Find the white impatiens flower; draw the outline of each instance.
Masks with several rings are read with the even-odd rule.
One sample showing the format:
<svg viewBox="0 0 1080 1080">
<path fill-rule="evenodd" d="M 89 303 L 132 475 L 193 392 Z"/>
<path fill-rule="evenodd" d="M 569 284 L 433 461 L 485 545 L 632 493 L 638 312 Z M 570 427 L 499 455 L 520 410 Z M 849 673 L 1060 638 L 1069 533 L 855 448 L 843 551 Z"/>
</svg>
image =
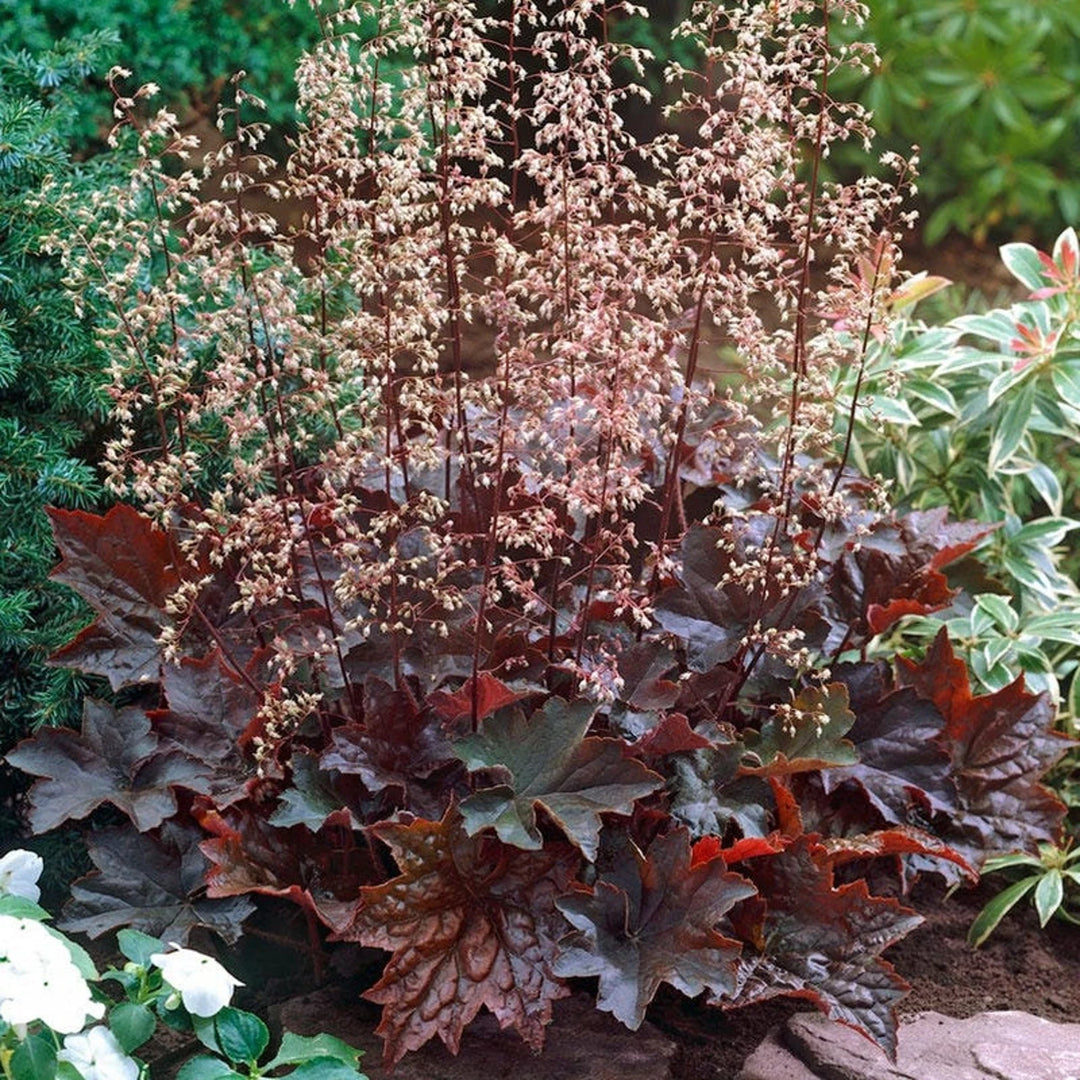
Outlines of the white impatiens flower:
<svg viewBox="0 0 1080 1080">
<path fill-rule="evenodd" d="M 89 987 L 72 960 L 66 947 L 37 921 L 0 915 L 0 1019 L 14 1026 L 40 1021 L 57 1032 L 66 1034 L 82 1031 L 88 1016 L 99 1020 L 104 1014 L 104 1005 L 92 999 Z"/>
<path fill-rule="evenodd" d="M 9 852 L 0 859 L 0 896 L 11 895 L 27 899 L 36 903 L 40 897 L 40 890 L 37 883 L 43 868 L 43 860 L 39 855 L 22 849 L 17 849 Z"/>
<path fill-rule="evenodd" d="M 180 947 L 173 943 L 173 951 L 151 955 L 151 962 L 160 968 L 165 982 L 179 992 L 185 1007 L 192 1015 L 209 1018 L 229 1004 L 234 988 L 244 984 L 226 971 L 222 965 L 215 960 L 196 951 Z"/>
<path fill-rule="evenodd" d="M 105 1026 L 95 1026 L 84 1033 L 71 1035 L 65 1038 L 63 1049 L 56 1054 L 58 1060 L 67 1062 L 74 1066 L 85 1080 L 137 1080 L 141 1069 L 136 1061 L 124 1053 L 114 1034 Z"/>
</svg>

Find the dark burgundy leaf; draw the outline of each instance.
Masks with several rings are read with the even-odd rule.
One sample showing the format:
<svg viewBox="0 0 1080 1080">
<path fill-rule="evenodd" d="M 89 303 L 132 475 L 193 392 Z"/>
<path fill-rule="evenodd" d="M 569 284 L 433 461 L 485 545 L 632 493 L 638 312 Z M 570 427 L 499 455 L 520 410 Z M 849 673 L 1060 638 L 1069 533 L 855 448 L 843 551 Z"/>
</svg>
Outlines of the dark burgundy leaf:
<svg viewBox="0 0 1080 1080">
<path fill-rule="evenodd" d="M 364 996 L 385 1006 L 378 1032 L 385 1040 L 385 1059 L 392 1064 L 436 1035 L 456 1054 L 464 1028 L 485 1005 L 504 1027 L 514 1026 L 530 1046 L 540 1049 L 554 1000 L 569 993 L 552 969 L 556 941 L 568 928 L 555 907 L 555 898 L 567 888 L 579 860 L 571 848 L 555 844 L 531 853 L 504 845 L 489 834 L 469 838 L 454 808 L 439 822 L 417 820 L 409 825 L 384 823 L 371 830 L 391 847 L 402 874 L 382 885 L 363 887 L 354 915 L 336 937 L 393 952 L 380 981 Z"/>
<path fill-rule="evenodd" d="M 759 890 L 765 905 L 751 904 L 741 921 L 737 911 L 733 922 L 749 945 L 758 944 L 758 955 L 746 952 L 739 964 L 737 989 L 729 998 L 716 997 L 712 1003 L 727 1007 L 740 1006 L 779 995 L 807 997 L 832 1018 L 863 1031 L 892 1056 L 895 1051 L 896 1027 L 895 1006 L 908 987 L 879 953 L 924 921 L 894 900 L 870 896 L 863 880 L 836 887 L 833 882 L 833 856 L 811 837 L 801 837 L 777 854 L 747 860 L 741 865 Z"/>
<path fill-rule="evenodd" d="M 1057 840 L 1066 807 L 1039 781 L 1073 743 L 1053 730 L 1054 714 L 1048 694 L 1033 695 L 1024 690 L 1022 677 L 996 693 L 973 697 L 963 662 L 955 656 L 943 628 L 921 665 L 901 659 L 900 680 L 934 703 L 946 719 L 941 739 L 950 756 L 958 795 L 958 811 L 951 816 L 943 838 L 976 867 L 991 853 L 1019 850 L 1036 851 L 1039 843 Z"/>
<path fill-rule="evenodd" d="M 90 835 L 87 848 L 97 870 L 77 880 L 71 887 L 72 898 L 65 907 L 59 926 L 67 932 L 84 933 L 96 938 L 105 932 L 127 925 L 164 940 L 185 944 L 192 928 L 205 926 L 232 944 L 240 937 L 242 923 L 255 909 L 249 898 L 209 899 L 204 894 L 204 875 L 209 864 L 198 848 L 201 835 L 196 829 L 166 822 L 158 836 L 138 833 L 129 828 L 101 830 Z"/>
<path fill-rule="evenodd" d="M 680 691 L 678 683 L 664 677 L 677 665 L 675 655 L 669 648 L 657 642 L 646 642 L 635 643 L 619 656 L 618 671 L 624 683 L 619 698 L 633 709 L 642 711 L 663 710 L 672 707 L 677 699 Z"/>
<path fill-rule="evenodd" d="M 181 583 L 168 537 L 132 508 L 118 503 L 103 517 L 81 511 L 50 510 L 55 540 L 63 558 L 51 576 L 73 588 L 96 611 L 96 620 L 51 659 L 56 663 L 107 677 L 115 691 L 126 684 L 157 680 L 160 673 L 161 650 L 157 639 L 169 620 L 164 610 L 166 600 Z"/>
<path fill-rule="evenodd" d="M 693 864 L 688 832 L 680 828 L 654 841 L 645 856 L 635 849 L 636 874 L 627 866 L 620 867 L 617 884 L 602 878 L 591 891 L 583 889 L 559 900 L 557 905 L 577 931 L 561 943 L 555 971 L 566 977 L 599 976 L 598 1008 L 610 1012 L 634 1031 L 641 1025 L 647 1007 L 664 981 L 693 998 L 707 988 L 718 994 L 732 994 L 740 945 L 718 933 L 717 924 L 733 905 L 755 893 L 748 880 L 728 871 L 721 858 Z"/>
<path fill-rule="evenodd" d="M 162 676 L 168 708 L 149 712 L 155 730 L 162 738 L 205 766 L 210 777 L 208 790 L 218 805 L 227 805 L 243 797 L 256 775 L 255 763 L 238 745 L 261 703 L 255 687 L 234 671 L 216 650 L 202 659 L 184 658 L 179 665 L 167 664 Z"/>
<path fill-rule="evenodd" d="M 398 789 L 406 793 L 422 779 L 429 776 L 441 766 L 455 759 L 454 751 L 433 712 L 418 709 L 409 695 L 378 679 L 371 678 L 365 683 L 362 701 L 363 725 L 352 724 L 334 729 L 331 736 L 332 744 L 321 756 L 321 768 L 359 776 L 369 791 L 376 793 L 388 788 Z"/>
<path fill-rule="evenodd" d="M 315 835 L 305 826 L 282 828 L 270 824 L 253 805 L 238 804 L 220 812 L 197 806 L 196 815 L 200 826 L 213 838 L 202 842 L 201 849 L 212 864 L 206 876 L 207 896 L 216 898 L 237 896 L 252 892 L 286 898 L 330 925 L 342 902 L 352 902 L 363 884 L 377 877 L 366 848 L 356 846 L 351 828 L 351 817 L 347 811 L 334 811 Z"/>
<path fill-rule="evenodd" d="M 597 706 L 587 701 L 568 702 L 552 697 L 528 719 L 520 709 L 506 710 L 484 721 L 479 732 L 456 741 L 455 750 L 470 771 L 493 769 L 508 774 L 510 783 L 480 790 L 463 801 L 460 810 L 470 835 L 491 825 L 504 842 L 532 851 L 544 846 L 536 821 L 536 807 L 540 805 L 591 861 L 596 857 L 602 813 L 632 814 L 635 800 L 649 795 L 663 784 L 662 778 L 628 755 L 628 747 L 623 740 L 585 736 Z"/>
<path fill-rule="evenodd" d="M 10 763 L 33 775 L 46 778 L 35 782 L 30 793 L 30 822 L 35 832 L 44 832 L 70 819 L 83 818 L 106 801 L 126 813 L 141 832 L 157 827 L 178 810 L 172 787 L 181 786 L 203 793 L 208 787 L 207 769 L 174 749 L 164 748 L 144 711 L 134 707 L 118 709 L 99 701 L 85 701 L 81 735 L 65 728 L 42 728 L 33 738 L 25 740 L 6 756 Z"/>
<path fill-rule="evenodd" d="M 940 740 L 945 721 L 937 708 L 910 689 L 895 690 L 888 670 L 882 665 L 840 666 L 835 675 L 848 686 L 856 721 L 847 735 L 858 751 L 859 763 L 846 768 L 833 768 L 822 773 L 822 783 L 829 794 L 849 780 L 856 780 L 886 822 L 903 823 L 939 812 L 952 813 L 956 806 L 956 789 L 952 779 L 950 757 Z"/>
<path fill-rule="evenodd" d="M 703 673 L 732 659 L 738 651 L 746 629 L 745 619 L 737 613 L 727 590 L 718 587 L 731 565 L 731 555 L 719 547 L 721 532 L 717 529 L 694 525 L 686 534 L 680 547 L 681 565 L 679 572 L 680 584 L 661 591 L 656 600 L 656 619 L 664 630 L 678 637 L 685 643 L 688 667 L 693 671 Z"/>
<path fill-rule="evenodd" d="M 881 633 L 905 614 L 928 614 L 945 606 L 954 594 L 940 568 L 971 550 L 993 528 L 981 524 L 948 522 L 945 508 L 911 513 L 898 520 L 884 520 L 835 562 L 829 584 L 829 592 L 843 621 L 851 625 L 855 632 L 849 643 L 855 645 L 871 634 Z"/>
</svg>

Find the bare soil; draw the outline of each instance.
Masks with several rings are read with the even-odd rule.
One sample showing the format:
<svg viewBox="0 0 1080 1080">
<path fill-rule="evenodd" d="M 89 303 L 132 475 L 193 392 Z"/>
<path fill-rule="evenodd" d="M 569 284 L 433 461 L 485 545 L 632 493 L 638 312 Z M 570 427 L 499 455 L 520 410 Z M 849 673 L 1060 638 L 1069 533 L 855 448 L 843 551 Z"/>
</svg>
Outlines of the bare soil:
<svg viewBox="0 0 1080 1080">
<path fill-rule="evenodd" d="M 1080 1019 L 1080 929 L 1057 919 L 1041 931 L 1030 903 L 1013 910 L 984 945 L 975 951 L 966 941 L 967 930 L 980 909 L 1002 886 L 1005 879 L 993 876 L 974 889 L 961 891 L 946 900 L 943 888 L 929 877 L 919 882 L 908 902 L 927 918 L 924 924 L 885 954 L 912 988 L 900 1007 L 900 1016 L 930 1010 L 961 1019 L 988 1010 L 1016 1009 L 1061 1023 Z M 725 1014 L 665 992 L 654 1004 L 648 1018 L 677 1040 L 679 1048 L 674 1071 L 675 1080 L 735 1080 L 743 1062 L 771 1029 L 796 1011 L 806 1011 L 808 1003 L 785 999 Z"/>
</svg>

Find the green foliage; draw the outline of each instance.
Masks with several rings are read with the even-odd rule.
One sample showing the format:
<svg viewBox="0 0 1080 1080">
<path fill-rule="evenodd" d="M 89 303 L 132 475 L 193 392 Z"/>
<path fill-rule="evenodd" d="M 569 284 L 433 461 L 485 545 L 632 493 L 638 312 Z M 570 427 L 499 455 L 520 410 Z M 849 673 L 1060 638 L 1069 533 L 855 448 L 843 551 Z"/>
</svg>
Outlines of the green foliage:
<svg viewBox="0 0 1080 1080">
<path fill-rule="evenodd" d="M 236 70 L 246 70 L 267 104 L 268 119 L 275 123 L 295 124 L 293 67 L 301 49 L 317 37 L 317 20 L 307 3 L 291 5 L 275 0 L 229 0 L 225 5 L 208 0 L 168 3 L 161 0 L 103 0 L 90 6 L 70 0 L 0 0 L 0 58 L 0 64 L 22 64 L 40 89 L 52 89 L 71 77 L 89 74 L 76 63 L 77 57 L 53 44 L 59 39 L 97 40 L 95 56 L 130 67 L 137 83 L 156 82 L 166 99 L 183 109 L 213 104 L 215 93 Z M 99 141 L 112 125 L 112 99 L 101 80 L 93 80 L 84 90 L 79 118 L 71 133 L 79 146 Z M 99 47 L 107 42 L 115 47 L 103 54 Z"/>
<path fill-rule="evenodd" d="M 39 254 L 40 235 L 57 225 L 53 212 L 32 198 L 46 174 L 68 179 L 87 195 L 106 177 L 111 161 L 106 157 L 91 165 L 75 165 L 68 155 L 83 79 L 98 62 L 109 35 L 93 33 L 81 41 L 56 44 L 36 58 L 24 53 L 0 62 L 0 747 L 7 748 L 39 725 L 77 722 L 83 694 L 91 681 L 68 670 L 46 667 L 45 659 L 86 621 L 87 608 L 71 591 L 46 580 L 56 555 L 45 505 L 92 509 L 102 505 L 102 491 L 94 468 L 86 462 L 95 459 L 109 401 L 100 382 L 105 360 L 94 339 L 95 311 L 91 303 L 79 318 L 63 285 L 59 260 Z M 12 829 L 11 808 L 6 807 L 0 829 Z"/>
<path fill-rule="evenodd" d="M 1005 888 L 984 906 L 970 928 L 968 936 L 971 944 L 978 946 L 984 942 L 1016 904 L 1030 893 L 1042 927 L 1046 926 L 1050 919 L 1056 916 L 1078 925 L 1080 921 L 1066 906 L 1066 887 L 1080 886 L 1080 869 L 1073 865 L 1080 854 L 1080 848 L 1075 849 L 1049 844 L 1039 846 L 1039 855 L 1019 853 L 993 857 L 984 866 L 984 873 L 1004 871 L 1023 870 L 1028 873 Z"/>
<path fill-rule="evenodd" d="M 876 130 L 895 149 L 904 153 L 912 144 L 921 147 L 920 191 L 927 208 L 925 238 L 931 244 L 953 230 L 980 240 L 995 232 L 1007 234 L 1021 225 L 1048 237 L 1080 214 L 1080 180 L 1068 166 L 1080 149 L 1080 101 L 1074 91 L 1080 72 L 1080 9 L 1069 3 L 1016 4 L 1011 0 L 879 0 L 871 5 L 867 26 L 859 35 L 875 43 L 881 62 L 860 81 L 838 79 L 835 88 L 841 95 L 857 87 L 860 101 L 873 112 Z"/>
<path fill-rule="evenodd" d="M 1003 246 L 1002 261 L 1031 296 L 1006 308 L 959 316 L 938 327 L 928 327 L 908 315 L 895 325 L 893 336 L 872 348 L 861 374 L 863 397 L 851 449 L 852 461 L 864 471 L 886 477 L 900 505 L 917 509 L 945 505 L 952 514 L 996 526 L 977 551 L 979 573 L 968 584 L 971 597 L 948 613 L 909 620 L 899 634 L 927 643 L 945 624 L 981 687 L 998 691 L 1022 670 L 1033 689 L 1050 691 L 1061 703 L 1066 724 L 1075 727 L 1080 681 L 1073 677 L 1080 659 L 1080 595 L 1068 542 L 1080 526 L 1080 479 L 1070 458 L 1080 440 L 1080 248 L 1073 229 L 1063 232 L 1049 255 L 1023 243 Z M 842 391 L 849 401 L 859 373 L 849 373 Z"/>
</svg>

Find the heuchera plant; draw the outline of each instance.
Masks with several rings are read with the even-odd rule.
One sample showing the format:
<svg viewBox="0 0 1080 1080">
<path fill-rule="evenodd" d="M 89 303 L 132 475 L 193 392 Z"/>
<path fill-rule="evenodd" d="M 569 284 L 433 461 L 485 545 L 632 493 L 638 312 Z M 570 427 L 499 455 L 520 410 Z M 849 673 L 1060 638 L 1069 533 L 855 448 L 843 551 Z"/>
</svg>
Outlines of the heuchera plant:
<svg viewBox="0 0 1080 1080">
<path fill-rule="evenodd" d="M 696 3 L 680 32 L 700 63 L 668 71 L 679 92 L 668 131 L 642 143 L 621 122 L 638 54 L 603 32 L 629 3 L 515 1 L 492 17 L 465 3 L 424 1 L 323 10 L 324 39 L 299 65 L 302 131 L 283 171 L 258 154 L 257 105 L 238 79 L 224 149 L 207 160 L 226 196 L 201 199 L 199 176 L 161 163 L 192 148 L 166 112 L 143 120 L 140 94 L 118 96 L 116 111 L 142 157 L 129 186 L 77 204 L 49 192 L 69 226 L 57 243 L 76 289 L 96 289 L 116 310 L 110 340 L 117 437 L 107 453 L 110 485 L 129 501 L 103 515 L 56 510 L 57 573 L 98 615 L 54 660 L 110 679 L 117 700 L 88 703 L 80 730 L 45 729 L 8 756 L 37 777 L 26 812 L 37 832 L 110 805 L 129 822 L 96 829 L 88 841 L 97 870 L 75 884 L 64 926 L 96 934 L 122 924 L 182 944 L 196 925 L 235 941 L 260 902 L 289 900 L 303 912 L 312 935 L 386 950 L 385 970 L 366 996 L 384 1006 L 380 1031 L 391 1063 L 436 1035 L 454 1051 L 482 1006 L 536 1048 L 570 979 L 598 978 L 598 1005 L 635 1029 L 662 982 L 727 1009 L 785 993 L 803 997 L 892 1050 L 903 983 L 880 953 L 921 921 L 896 895 L 921 870 L 972 878 L 987 855 L 1054 838 L 1064 810 L 1038 780 L 1062 752 L 1048 701 L 1016 684 L 978 698 L 944 635 L 921 662 L 864 663 L 863 647 L 902 616 L 939 610 L 953 596 L 942 570 L 983 535 L 934 511 L 892 516 L 875 484 L 852 473 L 833 434 L 835 365 L 862 364 L 903 228 L 897 185 L 867 178 L 850 188 L 823 183 L 817 163 L 837 140 L 870 137 L 864 114 L 829 97 L 834 23 L 862 14 L 853 2 Z M 850 270 L 869 251 L 879 280 L 864 288 Z M 379 34 L 362 44 L 351 29 L 364 14 L 378 19 Z"/>
</svg>

